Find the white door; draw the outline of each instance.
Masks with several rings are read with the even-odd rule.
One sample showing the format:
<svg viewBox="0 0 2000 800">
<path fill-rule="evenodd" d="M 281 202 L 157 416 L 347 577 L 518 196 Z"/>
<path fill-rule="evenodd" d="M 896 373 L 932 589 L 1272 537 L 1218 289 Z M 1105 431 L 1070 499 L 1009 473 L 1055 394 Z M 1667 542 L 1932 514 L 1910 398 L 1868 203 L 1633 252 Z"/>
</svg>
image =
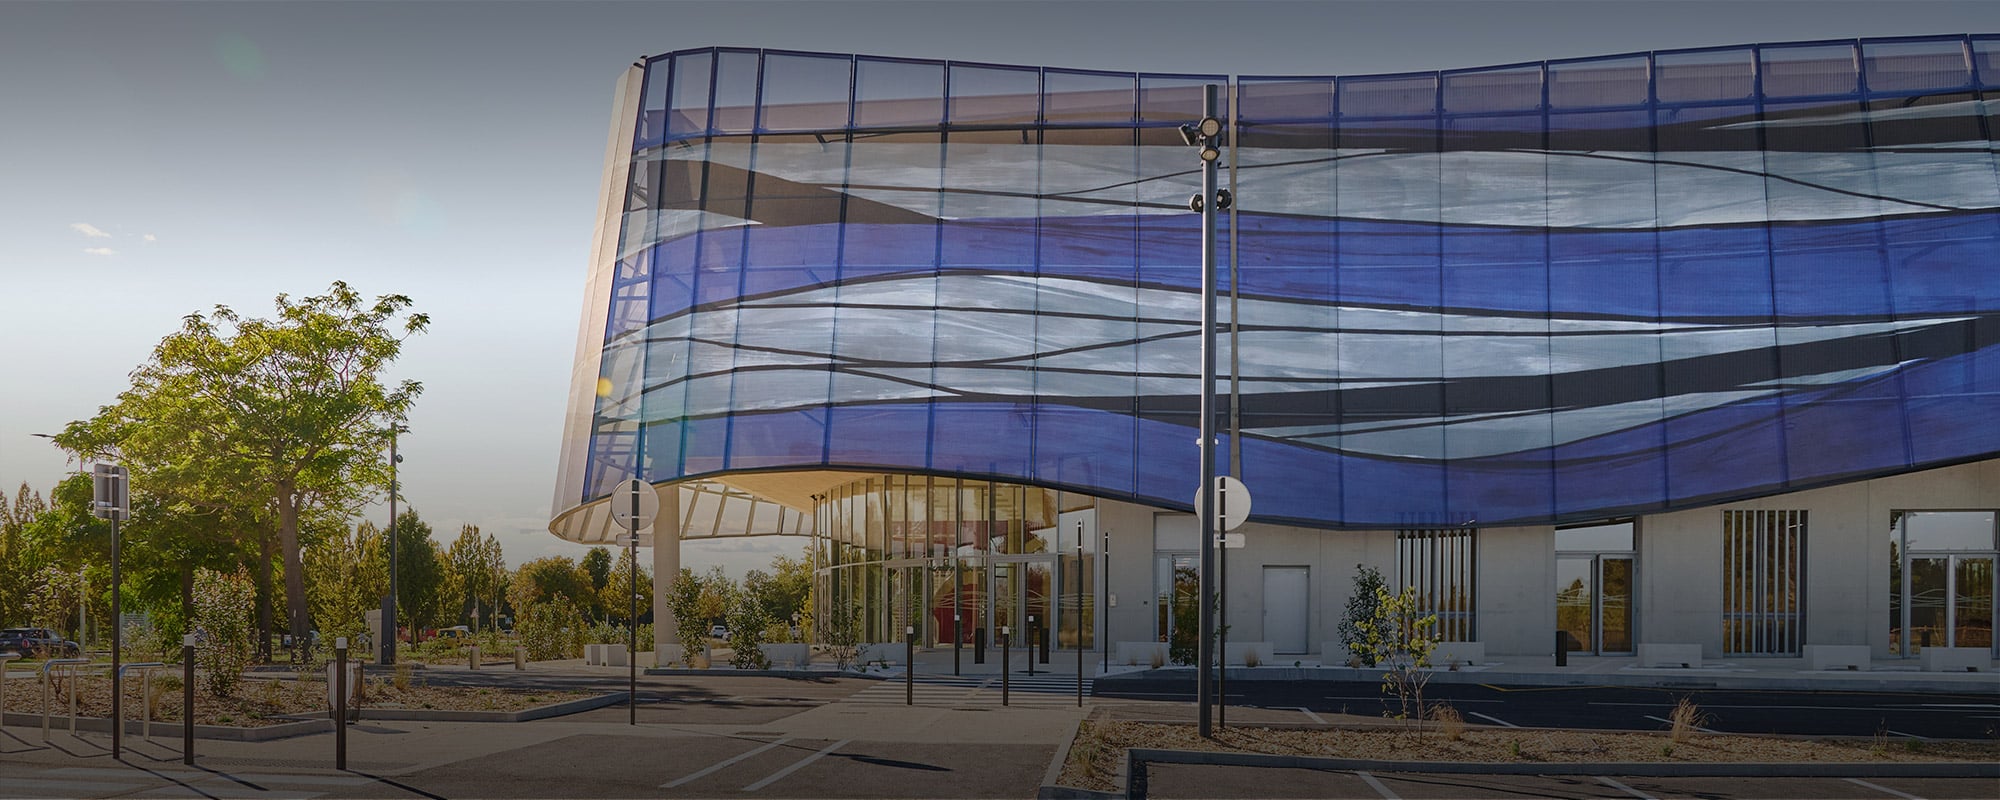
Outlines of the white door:
<svg viewBox="0 0 2000 800">
<path fill-rule="evenodd" d="M 1265 638 L 1272 642 L 1274 653 L 1299 654 L 1308 652 L 1309 570 L 1303 566 L 1265 566 L 1263 572 L 1263 627 Z"/>
</svg>

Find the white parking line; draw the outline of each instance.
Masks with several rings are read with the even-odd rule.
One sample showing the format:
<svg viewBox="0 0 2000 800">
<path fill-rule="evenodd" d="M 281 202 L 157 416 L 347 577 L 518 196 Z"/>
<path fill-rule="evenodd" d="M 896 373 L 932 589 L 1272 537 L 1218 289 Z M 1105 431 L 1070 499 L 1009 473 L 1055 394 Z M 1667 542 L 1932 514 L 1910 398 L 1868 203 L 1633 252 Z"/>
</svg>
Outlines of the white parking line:
<svg viewBox="0 0 2000 800">
<path fill-rule="evenodd" d="M 1305 715 L 1314 722 L 1318 724 L 1326 724 L 1326 720 L 1321 717 L 1306 707 L 1294 707 Z"/>
<path fill-rule="evenodd" d="M 1355 775 L 1360 778 L 1372 788 L 1385 800 L 1401 800 L 1401 798 L 1367 771 L 1356 771 Z"/>
<path fill-rule="evenodd" d="M 1645 718 L 1672 725 L 1675 724 L 1669 719 L 1651 715 L 1644 715 Z M 1707 733 L 1720 733 L 1720 732 L 1709 728 L 1698 726 L 1692 726 L 1696 730 Z"/>
<path fill-rule="evenodd" d="M 673 781 L 663 784 L 658 788 L 673 788 L 698 779 L 746 759 L 782 745 L 791 739 L 787 738 L 780 738 L 765 745 L 735 756 Z"/>
<path fill-rule="evenodd" d="M 1478 712 L 1467 712 L 1468 715 L 1479 717 L 1500 725 L 1507 727 L 1521 727 L 1513 723 L 1500 719 L 1496 717 Z"/>
<path fill-rule="evenodd" d="M 1883 729 L 1888 733 L 1898 736 L 1922 740 L 1927 740 L 1928 737 L 1921 736 L 1888 729 Z"/>
<path fill-rule="evenodd" d="M 1657 798 L 1635 789 L 1609 777 L 1598 776 L 1597 780 L 1604 785 L 1614 788 L 1636 798 L 1643 800 L 1657 800 Z"/>
<path fill-rule="evenodd" d="M 743 788 L 743 791 L 756 791 L 775 782 L 849 743 L 851 739 L 836 742 L 788 766 L 769 776 Z"/>
<path fill-rule="evenodd" d="M 1907 800 L 1925 800 L 1921 797 L 1856 778 L 1845 778 L 1848 782 Z"/>
</svg>

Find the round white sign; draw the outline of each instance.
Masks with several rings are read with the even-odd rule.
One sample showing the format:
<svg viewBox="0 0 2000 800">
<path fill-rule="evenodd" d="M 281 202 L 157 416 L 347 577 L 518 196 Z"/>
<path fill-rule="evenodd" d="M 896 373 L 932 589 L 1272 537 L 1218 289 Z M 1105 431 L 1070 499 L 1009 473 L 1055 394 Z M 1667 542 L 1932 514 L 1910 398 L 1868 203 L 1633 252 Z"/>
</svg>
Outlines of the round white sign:
<svg viewBox="0 0 2000 800">
<path fill-rule="evenodd" d="M 631 479 L 616 485 L 609 498 L 613 518 L 620 526 L 631 531 L 637 531 L 650 526 L 659 512 L 659 499 L 655 488 L 639 479 Z M 638 502 L 635 516 L 633 499 L 636 495 Z"/>
<path fill-rule="evenodd" d="M 1215 516 L 1218 532 L 1234 531 L 1246 521 L 1252 506 L 1252 498 L 1246 486 L 1239 480 L 1231 476 L 1216 476 L 1215 481 Z M 1193 502 L 1199 514 L 1201 498 L 1198 491 Z"/>
</svg>

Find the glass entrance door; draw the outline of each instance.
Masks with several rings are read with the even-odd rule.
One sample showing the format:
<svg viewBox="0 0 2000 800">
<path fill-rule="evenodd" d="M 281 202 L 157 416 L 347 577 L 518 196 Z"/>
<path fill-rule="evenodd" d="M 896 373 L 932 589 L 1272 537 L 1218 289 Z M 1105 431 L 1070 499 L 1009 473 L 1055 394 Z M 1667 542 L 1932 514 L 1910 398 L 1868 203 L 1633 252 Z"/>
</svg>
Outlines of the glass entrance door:
<svg viewBox="0 0 2000 800">
<path fill-rule="evenodd" d="M 1909 652 L 1915 654 L 1927 646 L 1992 648 L 1993 643 L 1994 579 L 1995 558 L 1990 555 L 1924 555 L 1910 557 L 1908 574 Z"/>
<path fill-rule="evenodd" d="M 1593 654 L 1629 653 L 1633 651 L 1632 613 L 1634 564 L 1632 556 L 1621 554 L 1562 555 L 1556 559 L 1555 583 L 1557 626 L 1569 635 L 1569 651 Z"/>
<path fill-rule="evenodd" d="M 1030 645 L 1028 629 L 1032 626 L 1038 630 L 1035 641 L 1057 629 L 1058 621 L 1052 618 L 1053 605 L 1051 601 L 1055 575 L 1055 562 L 1053 556 L 1015 559 L 989 559 L 991 627 L 988 640 L 997 645 L 1001 626 L 1009 627 L 1012 647 L 1025 648 Z"/>
</svg>

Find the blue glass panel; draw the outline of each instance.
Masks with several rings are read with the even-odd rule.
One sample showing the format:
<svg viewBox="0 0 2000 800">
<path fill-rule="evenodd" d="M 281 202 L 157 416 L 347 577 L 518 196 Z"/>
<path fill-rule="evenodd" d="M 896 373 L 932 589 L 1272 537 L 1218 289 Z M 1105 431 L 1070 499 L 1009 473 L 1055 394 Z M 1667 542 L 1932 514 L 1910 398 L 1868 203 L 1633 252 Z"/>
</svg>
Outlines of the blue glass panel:
<svg viewBox="0 0 2000 800">
<path fill-rule="evenodd" d="M 659 146 L 667 135 L 668 100 L 671 77 L 672 58 L 662 58 L 647 64 L 642 82 L 643 90 L 632 149 L 638 151 Z"/>
<path fill-rule="evenodd" d="M 1767 45 L 1759 48 L 1761 88 L 1765 98 L 1804 97 L 1854 93 L 1858 91 L 1858 61 L 1854 44 L 1843 43 L 1831 45 L 1809 45 L 1795 46 Z"/>
<path fill-rule="evenodd" d="M 1238 82 L 1238 112 L 1240 120 L 1247 123 L 1330 119 L 1333 114 L 1333 79 L 1329 77 L 1291 77 L 1255 78 L 1245 77 Z"/>
<path fill-rule="evenodd" d="M 910 61 L 861 57 L 857 59 L 854 122 L 856 128 L 903 127 L 937 127 L 944 119 L 945 70 L 942 62 Z"/>
<path fill-rule="evenodd" d="M 1128 126 L 1134 122 L 1135 85 L 1136 75 L 1129 73 L 1108 73 L 1069 71 L 1049 69 L 1044 71 L 1043 100 L 1042 114 L 1044 122 L 1051 125 L 1105 125 Z"/>
<path fill-rule="evenodd" d="M 746 133 L 754 132 L 757 113 L 757 94 L 760 58 L 756 51 L 724 50 L 718 52 L 708 131 L 713 134 Z"/>
<path fill-rule="evenodd" d="M 1449 72 L 1442 74 L 1443 113 L 1452 115 L 1477 113 L 1532 111 L 1541 109 L 1543 97 L 1543 67 L 1539 64 Z"/>
<path fill-rule="evenodd" d="M 1756 86 L 1754 51 L 1750 48 L 1660 52 L 1653 56 L 1655 95 L 1660 103 L 1704 102 L 1742 100 L 1752 97 Z"/>
<path fill-rule="evenodd" d="M 1871 93 L 1901 93 L 1946 91 L 1971 88 L 1973 81 L 1964 39 L 1954 38 L 1919 41 L 1862 42 L 1865 85 Z"/>
<path fill-rule="evenodd" d="M 715 54 L 709 50 L 674 55 L 671 99 L 667 121 L 667 133 L 670 138 L 705 134 L 709 126 L 710 96 Z"/>
<path fill-rule="evenodd" d="M 850 121 L 850 82 L 852 63 L 851 58 L 770 53 L 764 57 L 759 127 L 764 132 L 835 130 L 845 128 Z"/>
<path fill-rule="evenodd" d="M 948 121 L 954 125 L 1033 125 L 1038 121 L 1040 109 L 1040 72 L 1033 68 L 953 64 L 949 69 Z"/>
<path fill-rule="evenodd" d="M 1650 59 L 1645 54 L 1598 59 L 1552 62 L 1547 67 L 1548 101 L 1550 108 L 1573 110 L 1638 106 L 1648 102 L 1650 85 Z"/>
</svg>

